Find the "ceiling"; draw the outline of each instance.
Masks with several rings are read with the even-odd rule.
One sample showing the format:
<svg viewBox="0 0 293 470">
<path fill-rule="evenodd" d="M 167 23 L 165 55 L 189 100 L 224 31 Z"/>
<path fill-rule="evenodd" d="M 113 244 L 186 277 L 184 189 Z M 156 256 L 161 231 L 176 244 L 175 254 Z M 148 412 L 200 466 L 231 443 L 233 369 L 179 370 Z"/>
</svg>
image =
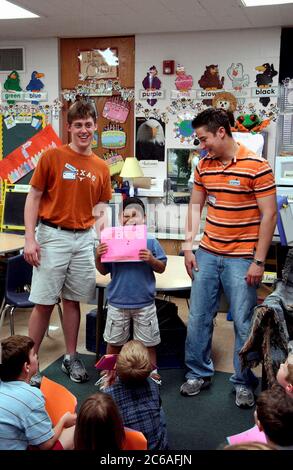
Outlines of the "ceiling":
<svg viewBox="0 0 293 470">
<path fill-rule="evenodd" d="M 69 37 L 93 37 L 130 35 L 142 33 L 157 33 L 236 29 L 245 28 L 257 28 L 279 26 L 293 26 L 293 4 L 276 6 L 256 7 L 245 8 L 239 0 L 81 0 L 13 0 L 13 3 L 28 9 L 42 17 L 42 18 L 18 20 L 0 20 L 0 40 L 24 38 Z"/>
</svg>

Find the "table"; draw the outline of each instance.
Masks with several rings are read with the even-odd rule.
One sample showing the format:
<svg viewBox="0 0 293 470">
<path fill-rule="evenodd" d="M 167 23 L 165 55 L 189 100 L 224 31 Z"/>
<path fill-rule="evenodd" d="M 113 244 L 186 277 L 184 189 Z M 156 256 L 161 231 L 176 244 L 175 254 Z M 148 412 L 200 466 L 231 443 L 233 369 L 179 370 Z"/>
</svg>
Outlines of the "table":
<svg viewBox="0 0 293 470">
<path fill-rule="evenodd" d="M 166 270 L 161 274 L 155 273 L 156 281 L 156 292 L 169 294 L 184 291 L 190 291 L 192 282 L 186 271 L 184 261 L 184 256 L 167 255 L 167 263 Z M 110 274 L 104 275 L 100 274 L 97 270 L 96 275 L 96 285 L 99 289 L 98 290 L 97 317 L 96 322 L 96 355 L 98 355 L 100 340 L 102 333 L 103 321 L 102 314 L 104 302 L 104 291 L 110 281 Z"/>
<path fill-rule="evenodd" d="M 12 234 L 10 233 L 5 233 L 1 232 L 0 235 L 0 255 L 6 254 L 9 253 L 23 249 L 25 243 L 25 239 L 23 235 Z"/>
</svg>

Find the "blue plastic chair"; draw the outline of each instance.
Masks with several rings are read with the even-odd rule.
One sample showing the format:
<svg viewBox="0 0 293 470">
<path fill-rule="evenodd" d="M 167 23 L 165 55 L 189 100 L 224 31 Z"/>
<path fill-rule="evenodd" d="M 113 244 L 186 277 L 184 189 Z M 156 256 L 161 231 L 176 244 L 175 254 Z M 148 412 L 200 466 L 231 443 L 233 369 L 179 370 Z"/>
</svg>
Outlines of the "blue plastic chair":
<svg viewBox="0 0 293 470">
<path fill-rule="evenodd" d="M 28 300 L 30 293 L 30 288 L 32 276 L 32 266 L 25 261 L 23 254 L 21 254 L 7 259 L 7 265 L 5 287 L 4 297 L 0 311 L 0 332 L 3 325 L 5 314 L 9 311 L 10 327 L 10 331 L 11 335 L 14 335 L 14 311 L 18 308 L 33 308 L 34 304 Z M 62 311 L 58 302 L 58 312 L 62 326 Z"/>
</svg>

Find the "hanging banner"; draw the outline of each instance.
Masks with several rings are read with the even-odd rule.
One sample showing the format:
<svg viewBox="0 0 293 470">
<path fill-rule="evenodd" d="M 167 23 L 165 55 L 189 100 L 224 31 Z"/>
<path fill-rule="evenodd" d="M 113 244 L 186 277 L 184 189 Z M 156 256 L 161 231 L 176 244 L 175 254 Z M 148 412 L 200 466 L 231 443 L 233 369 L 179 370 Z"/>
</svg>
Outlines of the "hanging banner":
<svg viewBox="0 0 293 470">
<path fill-rule="evenodd" d="M 43 152 L 50 148 L 59 147 L 63 143 L 53 129 L 51 125 L 47 125 L 47 126 L 9 154 L 4 159 L 0 161 L 0 177 L 3 179 L 7 179 L 10 183 L 14 183 L 33 170 L 36 166 Z"/>
</svg>

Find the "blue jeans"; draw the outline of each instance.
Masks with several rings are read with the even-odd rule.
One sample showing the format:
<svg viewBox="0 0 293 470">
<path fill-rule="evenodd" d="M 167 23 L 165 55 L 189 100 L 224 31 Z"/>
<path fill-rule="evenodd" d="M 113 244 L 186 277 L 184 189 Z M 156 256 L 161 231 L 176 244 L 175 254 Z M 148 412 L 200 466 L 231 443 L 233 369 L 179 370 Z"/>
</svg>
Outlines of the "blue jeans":
<svg viewBox="0 0 293 470">
<path fill-rule="evenodd" d="M 247 339 L 254 307 L 257 302 L 256 287 L 249 286 L 245 279 L 246 274 L 252 261 L 251 259 L 226 257 L 211 254 L 200 248 L 196 253 L 196 258 L 199 271 L 192 270 L 194 278 L 191 291 L 191 301 L 185 348 L 185 361 L 188 371 L 186 375 L 187 379 L 210 377 L 214 374 L 213 364 L 211 358 L 211 349 L 213 329 L 213 320 L 218 311 L 221 293 L 223 289 L 229 304 L 234 323 L 235 342 L 234 351 L 234 373 L 230 379 L 232 383 L 253 386 L 257 385 L 257 379 L 248 367 L 242 371 L 238 353 Z"/>
</svg>

